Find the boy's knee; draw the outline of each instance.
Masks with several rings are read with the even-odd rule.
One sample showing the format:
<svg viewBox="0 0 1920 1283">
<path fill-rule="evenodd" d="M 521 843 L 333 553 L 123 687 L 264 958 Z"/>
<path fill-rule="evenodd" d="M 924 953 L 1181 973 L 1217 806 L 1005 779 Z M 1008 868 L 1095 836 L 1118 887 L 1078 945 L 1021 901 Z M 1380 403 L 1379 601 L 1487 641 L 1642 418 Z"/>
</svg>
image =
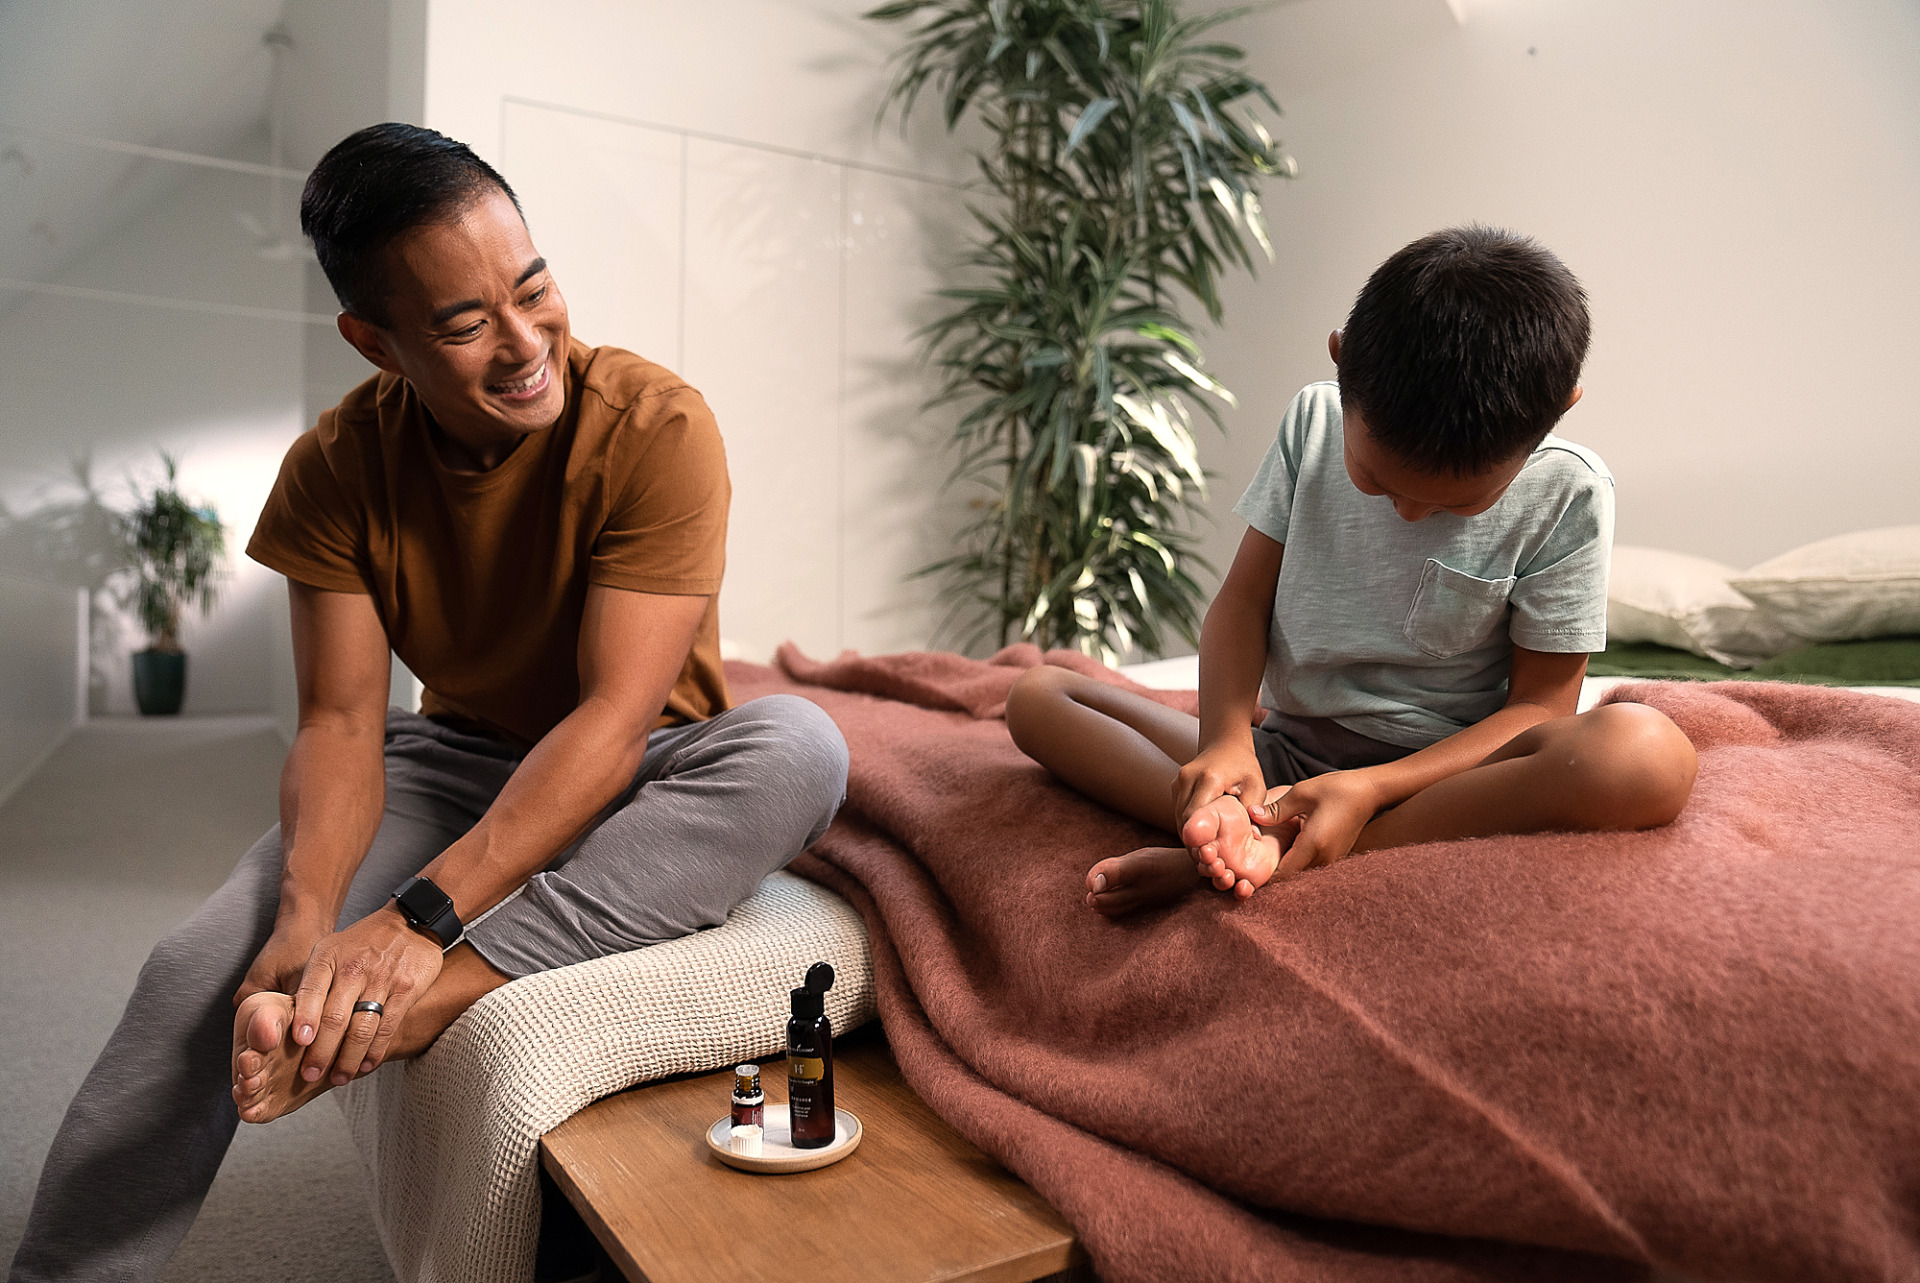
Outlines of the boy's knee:
<svg viewBox="0 0 1920 1283">
<path fill-rule="evenodd" d="M 1697 769 L 1696 751 L 1683 732 L 1665 715 L 1647 705 L 1620 703 L 1598 707 L 1578 719 L 1589 748 L 1578 755 L 1589 769 L 1581 794 L 1591 828 L 1644 829 L 1664 825 L 1678 816 L 1691 792 Z"/>
<path fill-rule="evenodd" d="M 1031 755 L 1034 747 L 1036 731 L 1050 720 L 1054 706 L 1067 696 L 1068 689 L 1079 676 L 1070 670 L 1053 665 L 1041 664 L 1028 670 L 1019 677 L 1010 691 L 1005 712 L 1005 721 L 1016 746 Z"/>
</svg>

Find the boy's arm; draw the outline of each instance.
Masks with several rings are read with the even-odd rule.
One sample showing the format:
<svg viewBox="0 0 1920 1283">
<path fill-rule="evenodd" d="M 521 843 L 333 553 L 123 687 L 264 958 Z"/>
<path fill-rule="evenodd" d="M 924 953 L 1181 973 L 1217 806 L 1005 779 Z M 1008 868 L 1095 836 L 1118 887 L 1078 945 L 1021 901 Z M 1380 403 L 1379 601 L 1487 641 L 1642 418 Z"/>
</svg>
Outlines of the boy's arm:
<svg viewBox="0 0 1920 1283">
<path fill-rule="evenodd" d="M 1292 787 L 1269 807 L 1276 823 L 1294 816 L 1302 817 L 1302 828 L 1283 858 L 1274 876 L 1283 877 L 1348 855 L 1368 822 L 1380 811 L 1399 804 L 1429 786 L 1478 765 L 1519 734 L 1543 722 L 1575 714 L 1588 659 L 1586 653 L 1554 653 L 1533 651 L 1515 646 L 1510 671 L 1508 701 L 1490 717 L 1396 761 L 1376 766 L 1319 776 Z"/>
<path fill-rule="evenodd" d="M 1179 772 L 1173 788 L 1176 818 L 1181 825 L 1194 810 L 1228 793 L 1239 796 L 1259 824 L 1270 822 L 1264 804 L 1266 785 L 1254 750 L 1251 732 L 1265 666 L 1277 580 L 1284 547 L 1251 527 L 1245 533 L 1225 581 L 1205 617 L 1200 650 L 1200 719 L 1199 754 Z"/>
</svg>

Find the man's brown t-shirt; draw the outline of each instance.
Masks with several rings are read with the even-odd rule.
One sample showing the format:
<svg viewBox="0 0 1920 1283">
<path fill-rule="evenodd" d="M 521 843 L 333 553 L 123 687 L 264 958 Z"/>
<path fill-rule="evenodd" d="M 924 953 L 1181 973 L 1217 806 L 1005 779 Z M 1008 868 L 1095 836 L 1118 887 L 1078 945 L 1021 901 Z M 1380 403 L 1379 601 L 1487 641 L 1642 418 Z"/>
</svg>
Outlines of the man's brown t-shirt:
<svg viewBox="0 0 1920 1283">
<path fill-rule="evenodd" d="M 716 623 L 730 491 L 720 433 L 703 398 L 668 370 L 614 347 L 590 348 L 570 343 L 562 418 L 523 440 L 501 464 L 482 474 L 446 467 L 430 437 L 430 416 L 406 380 L 383 373 L 357 388 L 291 446 L 248 548 L 248 555 L 294 580 L 324 590 L 371 594 L 393 649 L 425 686 L 422 713 L 473 721 L 530 745 L 574 710 L 579 700 L 577 646 L 588 584 L 659 594 L 713 596 L 658 724 L 700 721 L 728 708 Z"/>
</svg>

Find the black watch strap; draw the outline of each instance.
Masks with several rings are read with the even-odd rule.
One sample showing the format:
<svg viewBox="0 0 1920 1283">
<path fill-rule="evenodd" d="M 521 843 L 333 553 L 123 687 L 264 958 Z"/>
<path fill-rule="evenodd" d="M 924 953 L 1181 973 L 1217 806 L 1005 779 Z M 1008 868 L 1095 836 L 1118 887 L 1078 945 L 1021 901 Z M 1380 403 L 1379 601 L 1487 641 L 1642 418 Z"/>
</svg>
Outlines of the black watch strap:
<svg viewBox="0 0 1920 1283">
<path fill-rule="evenodd" d="M 464 928 L 449 897 L 427 877 L 415 876 L 402 883 L 393 894 L 396 905 L 411 926 L 428 932 L 439 940 L 443 951 L 452 947 L 463 936 Z"/>
</svg>

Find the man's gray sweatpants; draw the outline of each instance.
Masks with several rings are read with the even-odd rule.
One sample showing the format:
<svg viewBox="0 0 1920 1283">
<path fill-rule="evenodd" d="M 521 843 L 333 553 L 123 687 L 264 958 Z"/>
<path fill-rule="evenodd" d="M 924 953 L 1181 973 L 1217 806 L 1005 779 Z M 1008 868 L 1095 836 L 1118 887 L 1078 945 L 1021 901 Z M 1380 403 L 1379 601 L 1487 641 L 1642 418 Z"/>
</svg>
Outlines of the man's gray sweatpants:
<svg viewBox="0 0 1920 1283">
<path fill-rule="evenodd" d="M 51 1146 L 10 1281 L 155 1279 L 190 1227 L 239 1123 L 229 1078 L 235 993 L 274 923 L 282 858 L 277 825 L 244 856 L 225 884 L 149 955 L 119 1026 L 83 1082 Z M 845 794 L 848 752 L 836 727 L 817 706 L 796 696 L 776 695 L 749 702 L 707 722 L 654 731 L 635 781 L 588 834 L 470 928 L 466 939 L 495 969 L 516 977 L 680 937 L 723 922 L 730 910 L 823 833 Z M 380 908 L 398 884 L 434 858 L 482 817 L 522 756 L 502 741 L 464 733 L 398 709 L 389 711 L 385 751 L 387 790 L 383 821 L 347 896 L 341 927 Z"/>
</svg>

